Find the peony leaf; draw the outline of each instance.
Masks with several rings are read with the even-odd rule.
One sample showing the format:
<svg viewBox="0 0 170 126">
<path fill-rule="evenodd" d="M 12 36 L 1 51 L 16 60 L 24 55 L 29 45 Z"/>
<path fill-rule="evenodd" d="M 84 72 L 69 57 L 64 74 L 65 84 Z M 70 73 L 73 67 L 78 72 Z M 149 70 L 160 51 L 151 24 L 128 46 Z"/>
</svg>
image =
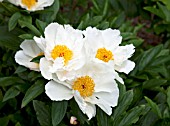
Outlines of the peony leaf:
<svg viewBox="0 0 170 126">
<path fill-rule="evenodd" d="M 52 108 L 51 112 L 52 110 L 51 114 L 52 118 L 52 122 L 53 126 L 57 126 L 61 121 L 65 115 L 66 113 L 68 102 L 66 101 L 56 101 L 58 102 L 53 102 L 52 104 Z"/>
</svg>

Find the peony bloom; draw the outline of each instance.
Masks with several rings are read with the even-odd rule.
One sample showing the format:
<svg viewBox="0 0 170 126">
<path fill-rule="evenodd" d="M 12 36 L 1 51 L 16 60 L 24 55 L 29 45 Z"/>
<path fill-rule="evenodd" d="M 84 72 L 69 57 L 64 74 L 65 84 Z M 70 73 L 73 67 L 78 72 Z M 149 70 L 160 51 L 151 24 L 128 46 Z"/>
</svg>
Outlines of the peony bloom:
<svg viewBox="0 0 170 126">
<path fill-rule="evenodd" d="M 49 80 L 56 76 L 60 79 L 59 80 L 63 81 L 67 79 L 72 79 L 75 75 L 77 70 L 81 68 L 85 63 L 83 47 L 84 46 L 83 37 L 82 33 L 78 30 L 73 29 L 70 25 L 66 25 L 62 26 L 57 23 L 52 23 L 46 27 L 45 32 L 45 38 L 41 37 L 41 38 L 34 37 L 34 39 L 40 47 L 44 48 L 44 53 L 45 57 L 40 60 L 40 69 L 41 73 L 44 77 L 45 78 Z"/>
<path fill-rule="evenodd" d="M 119 46 L 120 43 L 121 45 L 122 38 L 120 35 L 120 31 L 118 30 L 113 30 L 109 28 L 110 29 L 103 30 L 99 30 L 95 28 L 89 27 L 84 31 L 83 32 L 85 36 L 85 47 L 88 57 L 97 63 L 103 63 L 111 67 L 117 71 L 119 72 L 123 72 L 127 74 L 131 71 L 132 71 L 135 66 L 135 63 L 127 59 L 130 58 L 135 51 L 134 48 L 135 48 L 132 44 L 124 46 Z"/>
<path fill-rule="evenodd" d="M 39 64 L 37 63 L 31 62 L 31 60 L 39 56 L 43 55 L 43 54 L 42 50 L 38 47 L 34 40 L 26 40 L 22 42 L 20 46 L 22 50 L 18 51 L 15 56 L 15 60 L 18 64 L 26 67 L 30 69 L 35 71 L 39 71 Z"/>
<path fill-rule="evenodd" d="M 109 115 L 111 115 L 112 111 L 112 107 L 116 106 L 118 102 L 119 92 L 119 90 L 115 81 L 115 77 L 114 77 L 112 72 L 110 72 L 106 66 L 107 65 L 100 64 L 88 63 L 78 72 L 77 73 L 78 76 L 71 80 L 67 80 L 63 82 L 57 80 L 48 82 L 45 87 L 45 90 L 47 95 L 51 100 L 56 101 L 68 100 L 74 97 L 74 98 L 82 112 L 87 115 L 89 119 L 90 119 L 96 115 L 96 109 L 95 105 L 97 105 L 105 112 Z"/>
<path fill-rule="evenodd" d="M 21 7 L 26 9 L 30 11 L 32 11 L 43 10 L 45 6 L 46 7 L 51 6 L 53 4 L 54 0 L 7 0 L 17 6 L 21 6 Z"/>
<path fill-rule="evenodd" d="M 1 3 L 3 0 L 0 0 Z"/>
</svg>

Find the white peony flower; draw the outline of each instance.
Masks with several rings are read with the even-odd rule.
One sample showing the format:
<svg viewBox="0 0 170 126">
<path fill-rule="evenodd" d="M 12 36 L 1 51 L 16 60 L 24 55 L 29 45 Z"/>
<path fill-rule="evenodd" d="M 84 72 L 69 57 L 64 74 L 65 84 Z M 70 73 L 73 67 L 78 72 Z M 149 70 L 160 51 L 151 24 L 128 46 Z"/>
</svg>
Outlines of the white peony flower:
<svg viewBox="0 0 170 126">
<path fill-rule="evenodd" d="M 55 101 L 70 100 L 73 96 L 82 112 L 87 115 L 89 119 L 90 119 L 96 115 L 96 109 L 95 105 L 97 105 L 105 112 L 109 115 L 111 115 L 112 111 L 112 107 L 116 106 L 118 102 L 119 92 L 119 90 L 116 83 L 114 79 L 113 73 L 110 72 L 106 66 L 107 65 L 90 63 L 85 65 L 81 71 L 77 72 L 78 77 L 77 75 L 74 79 L 63 82 L 57 80 L 55 81 L 51 81 L 46 84 L 45 89 L 46 93 L 51 100 Z"/>
<path fill-rule="evenodd" d="M 85 64 L 84 51 L 83 52 L 84 41 L 82 33 L 78 30 L 73 29 L 70 25 L 60 25 L 57 23 L 52 23 L 46 27 L 45 30 L 45 38 L 41 37 L 41 38 L 34 37 L 34 39 L 37 43 L 44 51 L 45 53 L 44 52 L 45 57 L 40 60 L 40 69 L 41 73 L 44 77 L 45 78 L 49 80 L 53 78 L 56 74 L 58 78 L 62 81 L 66 80 L 67 79 L 72 79 L 75 75 L 77 70 L 79 69 Z"/>
<path fill-rule="evenodd" d="M 120 35 L 120 31 L 118 30 L 113 30 L 109 28 L 110 29 L 103 30 L 99 30 L 95 28 L 89 27 L 84 31 L 83 32 L 85 36 L 85 47 L 88 58 L 90 58 L 94 61 L 98 63 L 103 63 L 108 65 L 109 66 L 110 66 L 119 72 L 123 72 L 127 74 L 131 71 L 132 71 L 135 66 L 135 63 L 127 59 L 130 58 L 135 51 L 134 48 L 135 48 L 132 44 L 124 46 L 119 46 L 120 43 L 121 45 L 122 38 Z"/>
<path fill-rule="evenodd" d="M 26 40 L 22 42 L 20 46 L 22 50 L 18 51 L 17 52 L 15 56 L 15 60 L 18 64 L 26 67 L 30 69 L 35 71 L 39 71 L 39 64 L 37 63 L 31 62 L 31 60 L 37 57 L 38 56 L 39 56 L 43 55 L 43 51 L 38 47 L 34 40 Z"/>
<path fill-rule="evenodd" d="M 43 10 L 45 6 L 46 7 L 51 6 L 53 4 L 54 0 L 7 0 L 17 6 L 21 6 L 21 7 L 26 9 L 30 11 L 32 11 Z"/>
<path fill-rule="evenodd" d="M 3 0 L 0 0 L 1 3 Z"/>
</svg>

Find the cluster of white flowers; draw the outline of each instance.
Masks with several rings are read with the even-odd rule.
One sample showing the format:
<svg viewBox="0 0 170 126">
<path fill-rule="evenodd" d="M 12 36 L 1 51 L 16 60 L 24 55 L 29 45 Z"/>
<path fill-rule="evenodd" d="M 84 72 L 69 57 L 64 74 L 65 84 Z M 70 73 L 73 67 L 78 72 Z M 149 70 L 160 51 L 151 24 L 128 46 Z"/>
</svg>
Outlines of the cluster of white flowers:
<svg viewBox="0 0 170 126">
<path fill-rule="evenodd" d="M 54 0 L 8 0 L 9 2 L 17 6 L 21 6 L 23 8 L 27 9 L 28 11 L 32 11 L 43 10 L 45 6 L 46 7 L 51 6 L 54 2 Z M 1 3 L 3 0 L 0 0 Z"/>
<path fill-rule="evenodd" d="M 132 44 L 124 46 L 118 46 L 121 44 L 122 38 L 119 30 L 114 30 L 110 29 L 102 30 L 90 27 L 83 31 L 75 29 L 69 25 L 61 25 L 57 23 L 50 23 L 45 29 L 44 33 L 45 37 L 34 37 L 34 40 L 25 40 L 21 45 L 22 50 L 18 51 L 15 56 L 15 59 L 17 63 L 24 66 L 36 71 L 40 71 L 43 77 L 49 81 L 45 86 L 45 90 L 47 95 L 51 100 L 55 101 L 70 100 L 73 96 L 82 112 L 87 115 L 89 119 L 90 119 L 96 115 L 96 109 L 95 105 L 99 106 L 103 111 L 110 115 L 112 114 L 112 107 L 116 106 L 118 102 L 119 90 L 117 85 L 116 80 L 123 84 L 123 80 L 122 79 L 117 72 L 123 72 L 127 74 L 135 67 L 135 63 L 127 59 L 135 52 L 134 47 Z M 32 59 L 39 56 L 45 56 L 40 59 L 39 63 L 32 62 Z"/>
</svg>

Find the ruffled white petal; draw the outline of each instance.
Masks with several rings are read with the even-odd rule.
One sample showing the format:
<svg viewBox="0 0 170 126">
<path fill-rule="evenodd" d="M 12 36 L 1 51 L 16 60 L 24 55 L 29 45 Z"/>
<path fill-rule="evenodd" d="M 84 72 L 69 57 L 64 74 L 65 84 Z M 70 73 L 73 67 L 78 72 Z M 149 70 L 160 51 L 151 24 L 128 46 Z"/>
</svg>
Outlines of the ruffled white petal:
<svg viewBox="0 0 170 126">
<path fill-rule="evenodd" d="M 103 111 L 109 115 L 111 115 L 112 111 L 111 105 L 110 105 L 102 99 L 98 97 L 91 96 L 91 97 L 85 99 L 87 102 L 98 105 Z M 94 95 L 95 95 L 95 94 L 94 93 Z M 108 96 L 109 96 L 109 95 L 108 94 Z"/>
<path fill-rule="evenodd" d="M 41 58 L 40 60 L 40 64 L 39 65 L 41 73 L 44 78 L 49 80 L 52 79 L 52 73 L 50 71 L 50 66 L 52 66 L 52 65 L 51 61 L 49 61 L 45 58 Z"/>
<path fill-rule="evenodd" d="M 76 58 L 69 61 L 67 65 L 66 65 L 64 69 L 68 71 L 77 70 L 83 67 L 85 63 L 85 58 L 83 57 L 79 57 L 81 58 Z M 81 52 L 80 51 L 80 53 L 81 53 Z"/>
<path fill-rule="evenodd" d="M 54 101 L 58 101 L 67 100 L 71 99 L 73 96 L 73 94 L 71 90 L 67 87 L 54 81 L 52 81 L 48 82 L 45 86 L 45 92 L 50 99 Z"/>
<path fill-rule="evenodd" d="M 59 23 L 53 23 L 49 24 L 45 29 L 45 33 L 44 31 L 45 37 L 47 48 L 49 48 L 49 50 L 52 50 L 55 46 L 57 43 L 57 39 L 59 39 L 57 35 L 60 31 L 62 34 L 63 28 L 63 26 L 58 24 Z"/>
<path fill-rule="evenodd" d="M 104 45 L 106 48 L 110 48 L 115 49 L 117 47 L 118 47 L 122 40 L 122 37 L 120 35 L 120 31 L 118 30 L 114 30 L 110 28 L 102 31 L 102 36 L 104 40 Z"/>
<path fill-rule="evenodd" d="M 101 48 L 105 45 L 103 45 L 103 41 L 104 41 L 102 37 L 102 34 L 98 29 L 90 27 L 87 27 L 85 31 L 83 31 L 83 33 L 85 36 L 85 48 L 88 56 L 89 55 L 95 55 L 93 54 L 97 52 L 95 51 L 99 48 Z"/>
<path fill-rule="evenodd" d="M 119 66 L 123 65 L 121 64 L 133 55 L 132 54 L 136 51 L 134 49 L 135 47 L 131 44 L 129 45 L 116 47 L 118 48 L 113 52 L 114 56 L 114 61 L 115 65 Z"/>
<path fill-rule="evenodd" d="M 29 56 L 24 53 L 24 51 L 18 51 L 15 56 L 15 60 L 18 64 L 26 67 L 30 69 L 35 71 L 39 71 L 39 65 L 37 63 L 31 62 L 30 62 L 32 59 L 33 58 Z"/>
<path fill-rule="evenodd" d="M 114 81 L 115 78 L 113 74 L 113 73 L 108 72 L 107 74 L 107 72 L 105 73 L 99 74 L 93 77 L 95 84 L 95 92 L 101 92 L 102 91 L 107 92 L 111 92 L 115 89 L 113 88 L 116 83 L 115 79 Z"/>
<path fill-rule="evenodd" d="M 77 74 L 76 75 L 76 71 L 72 70 L 73 71 L 67 71 L 63 70 L 65 71 L 57 71 L 56 74 L 57 75 L 59 80 L 62 81 L 69 80 L 69 81 L 74 79 L 75 78 Z"/>
<path fill-rule="evenodd" d="M 114 88 L 113 92 L 108 93 L 106 92 L 96 92 L 93 94 L 101 100 L 105 102 L 101 102 L 104 104 L 108 104 L 108 105 L 113 107 L 117 105 L 119 96 L 119 90 L 116 84 L 115 86 L 114 84 L 113 88 Z"/>
<path fill-rule="evenodd" d="M 35 36 L 33 37 L 35 38 L 33 38 L 41 50 L 45 51 L 46 46 L 46 42 L 44 38 L 42 36 L 39 38 Z"/>
<path fill-rule="evenodd" d="M 62 69 L 64 66 L 64 61 L 62 57 L 55 59 L 54 63 L 53 61 L 51 68 L 50 66 L 50 72 L 53 73 L 57 72 L 57 71 Z"/>
<path fill-rule="evenodd" d="M 121 66 L 115 66 L 115 69 L 120 72 L 123 72 L 127 74 L 134 69 L 135 65 L 135 63 L 129 60 L 126 60 L 126 62 L 125 60 Z"/>
<path fill-rule="evenodd" d="M 38 53 L 39 55 L 42 51 L 41 50 L 37 45 L 34 40 L 26 40 L 22 42 L 20 46 L 23 50 L 25 54 L 34 58 L 34 57 L 38 56 Z"/>
<path fill-rule="evenodd" d="M 95 105 L 84 101 L 84 99 L 80 96 L 79 92 L 75 91 L 74 96 L 75 99 L 79 107 L 82 111 L 82 112 L 88 116 L 89 120 L 96 115 L 96 109 Z"/>
</svg>

